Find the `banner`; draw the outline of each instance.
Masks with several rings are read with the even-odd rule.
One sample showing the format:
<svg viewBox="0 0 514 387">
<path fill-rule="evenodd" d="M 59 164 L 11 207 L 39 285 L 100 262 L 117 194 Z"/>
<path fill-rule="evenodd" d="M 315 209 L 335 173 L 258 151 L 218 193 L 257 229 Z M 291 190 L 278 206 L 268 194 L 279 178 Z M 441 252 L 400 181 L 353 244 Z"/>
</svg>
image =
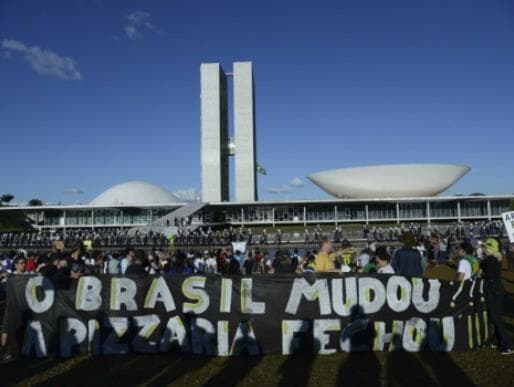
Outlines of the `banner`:
<svg viewBox="0 0 514 387">
<path fill-rule="evenodd" d="M 510 243 L 514 243 L 514 212 L 505 212 L 507 213 L 502 213 L 502 219 L 504 223 L 505 227 Z"/>
<path fill-rule="evenodd" d="M 487 340 L 489 335 L 482 280 L 466 281 L 462 284 L 444 282 L 434 279 L 411 279 L 394 275 L 363 275 L 309 274 L 304 276 L 282 275 L 258 275 L 250 277 L 206 275 L 184 276 L 177 275 L 132 277 L 100 276 L 86 276 L 70 282 L 54 281 L 47 277 L 22 275 L 10 278 L 7 287 L 7 314 L 5 319 L 10 343 L 16 346 L 23 356 L 36 357 L 58 356 L 67 357 L 78 354 L 111 355 L 133 352 L 152 353 L 178 352 L 222 356 L 302 353 L 327 354 L 344 351 L 446 351 L 475 349 Z"/>
</svg>

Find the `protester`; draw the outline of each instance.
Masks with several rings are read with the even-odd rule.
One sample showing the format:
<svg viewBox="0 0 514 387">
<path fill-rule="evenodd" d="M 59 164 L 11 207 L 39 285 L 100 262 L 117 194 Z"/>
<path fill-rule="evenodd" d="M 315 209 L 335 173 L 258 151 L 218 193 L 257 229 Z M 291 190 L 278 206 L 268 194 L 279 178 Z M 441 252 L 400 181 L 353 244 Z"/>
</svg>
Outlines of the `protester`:
<svg viewBox="0 0 514 387">
<path fill-rule="evenodd" d="M 128 267 L 130 265 L 134 262 L 135 251 L 133 247 L 127 247 L 125 251 L 126 251 L 125 257 L 121 260 L 120 265 L 120 270 L 121 274 L 125 274 Z"/>
<path fill-rule="evenodd" d="M 460 259 L 459 259 L 456 277 L 456 281 L 461 282 L 470 279 L 478 273 L 479 269 L 479 263 L 478 259 L 474 255 L 474 249 L 470 242 L 462 242 L 459 246 L 457 250 L 457 254 Z"/>
<path fill-rule="evenodd" d="M 139 249 L 134 252 L 134 256 L 132 264 L 129 265 L 126 270 L 125 275 L 142 275 L 146 274 L 146 255 L 144 251 Z"/>
<path fill-rule="evenodd" d="M 422 260 L 420 252 L 414 248 L 416 245 L 416 240 L 413 234 L 409 230 L 401 235 L 399 241 L 404 245 L 394 252 L 391 265 L 395 273 L 401 275 L 408 277 L 422 277 L 423 272 L 422 265 Z"/>
<path fill-rule="evenodd" d="M 396 272 L 393 268 L 390 263 L 390 256 L 385 246 L 381 246 L 376 249 L 376 250 L 375 254 L 378 268 L 376 272 L 383 274 L 393 274 Z"/>
<path fill-rule="evenodd" d="M 502 317 L 503 311 L 503 305 L 504 291 L 501 279 L 501 266 L 502 256 L 500 252 L 500 243 L 495 239 L 489 237 L 482 245 L 485 257 L 481 264 L 482 274 L 485 280 L 485 288 L 487 295 L 487 301 L 489 316 L 490 320 L 494 327 L 494 341 L 493 346 L 498 347 L 501 354 L 505 355 L 509 355 L 514 353 L 512 349 L 511 344 L 505 324 Z"/>
<path fill-rule="evenodd" d="M 316 272 L 335 272 L 339 271 L 335 268 L 334 260 L 336 257 L 336 253 L 333 252 L 333 248 L 332 243 L 328 238 L 324 237 L 320 243 L 320 250 L 316 256 L 314 264 Z"/>
<path fill-rule="evenodd" d="M 9 320 L 9 316 L 5 309 L 2 327 L 2 331 L 0 335 L 0 341 L 1 359 L 5 361 L 11 359 L 12 357 L 8 350 L 8 338 L 7 327 Z M 20 275 L 25 274 L 26 270 L 26 260 L 24 256 L 19 256 L 14 259 L 14 272 L 10 275 Z"/>
</svg>

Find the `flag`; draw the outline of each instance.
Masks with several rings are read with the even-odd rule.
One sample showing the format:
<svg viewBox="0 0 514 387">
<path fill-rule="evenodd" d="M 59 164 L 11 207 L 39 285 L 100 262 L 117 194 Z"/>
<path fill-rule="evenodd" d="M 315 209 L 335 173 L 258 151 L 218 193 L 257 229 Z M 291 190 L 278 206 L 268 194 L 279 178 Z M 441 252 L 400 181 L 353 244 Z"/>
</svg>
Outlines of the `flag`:
<svg viewBox="0 0 514 387">
<path fill-rule="evenodd" d="M 265 175 L 267 174 L 266 169 L 259 164 L 257 162 L 256 167 L 256 172 Z"/>
</svg>

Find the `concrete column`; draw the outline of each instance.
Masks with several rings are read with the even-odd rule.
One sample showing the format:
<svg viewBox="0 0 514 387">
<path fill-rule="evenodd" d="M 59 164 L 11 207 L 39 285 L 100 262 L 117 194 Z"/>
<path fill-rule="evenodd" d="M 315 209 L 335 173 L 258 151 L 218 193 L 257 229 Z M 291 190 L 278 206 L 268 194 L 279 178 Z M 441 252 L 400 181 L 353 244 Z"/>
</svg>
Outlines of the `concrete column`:
<svg viewBox="0 0 514 387">
<path fill-rule="evenodd" d="M 491 208 L 491 203 L 489 199 L 487 201 L 487 212 L 488 220 L 491 220 L 492 215 L 490 214 L 492 213 Z"/>
<path fill-rule="evenodd" d="M 427 223 L 429 224 L 431 223 L 430 216 L 430 203 L 428 200 L 426 204 L 427 219 Z"/>
<path fill-rule="evenodd" d="M 304 204 L 303 209 L 303 213 L 304 227 L 306 227 L 306 220 L 307 222 L 306 217 L 306 207 Z"/>
<path fill-rule="evenodd" d="M 240 202 L 245 201 L 257 201 L 257 193 L 256 162 L 255 119 L 254 81 L 253 77 L 252 62 L 236 62 L 233 64 L 234 110 L 234 128 L 236 152 L 235 157 L 235 193 L 236 201 Z"/>
<path fill-rule="evenodd" d="M 397 224 L 401 223 L 400 222 L 400 213 L 399 202 L 396 202 L 396 212 Z"/>
<path fill-rule="evenodd" d="M 457 204 L 457 213 L 458 221 L 461 222 L 461 210 L 460 201 L 458 201 Z"/>
<path fill-rule="evenodd" d="M 365 204 L 365 216 L 366 224 L 369 224 L 369 209 L 368 204 Z"/>
<path fill-rule="evenodd" d="M 228 134 L 227 95 L 226 76 L 219 63 L 201 64 L 200 70 L 201 76 L 201 173 L 202 201 L 207 202 L 229 201 L 229 175 L 228 152 Z"/>
</svg>

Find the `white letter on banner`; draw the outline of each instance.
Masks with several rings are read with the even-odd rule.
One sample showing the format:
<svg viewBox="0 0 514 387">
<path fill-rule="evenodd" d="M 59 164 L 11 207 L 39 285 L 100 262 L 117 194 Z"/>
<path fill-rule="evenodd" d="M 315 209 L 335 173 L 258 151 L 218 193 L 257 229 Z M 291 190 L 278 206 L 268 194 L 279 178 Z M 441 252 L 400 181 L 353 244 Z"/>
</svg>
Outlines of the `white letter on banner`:
<svg viewBox="0 0 514 387">
<path fill-rule="evenodd" d="M 241 283 L 241 313 L 258 314 L 265 314 L 265 302 L 254 302 L 252 295 L 252 278 L 242 278 Z"/>
<path fill-rule="evenodd" d="M 383 283 L 379 280 L 375 278 L 371 277 L 363 277 L 358 279 L 359 289 L 359 304 L 362 308 L 363 314 L 370 314 L 378 312 L 382 308 L 385 303 L 386 299 L 386 295 L 385 290 Z M 371 291 L 373 291 L 374 296 L 372 300 L 371 296 Z"/>
<path fill-rule="evenodd" d="M 37 358 L 42 358 L 47 356 L 47 352 L 46 345 L 43 334 L 41 323 L 40 321 L 28 321 L 21 352 L 24 356 L 29 357 L 33 349 L 35 350 L 35 354 Z"/>
<path fill-rule="evenodd" d="M 229 347 L 228 343 L 229 339 L 229 322 L 225 320 L 226 321 L 218 321 L 217 326 L 217 339 L 218 351 L 217 356 L 229 356 Z"/>
<path fill-rule="evenodd" d="M 86 339 L 87 335 L 87 329 L 85 325 L 79 320 L 74 318 L 65 318 L 62 322 L 62 329 L 60 341 L 60 347 L 61 351 L 60 354 L 63 358 L 72 356 L 73 353 L 72 348 L 77 345 L 81 343 Z"/>
<path fill-rule="evenodd" d="M 26 285 L 25 290 L 25 297 L 29 307 L 35 313 L 44 313 L 52 307 L 54 300 L 54 289 L 52 281 L 48 278 L 44 276 L 37 276 L 29 279 Z M 44 298 L 40 301 L 37 296 L 37 290 L 40 286 L 44 292 Z"/>
<path fill-rule="evenodd" d="M 185 327 L 182 321 L 178 315 L 169 319 L 165 330 L 160 342 L 159 349 L 160 352 L 167 352 L 170 350 L 171 344 L 175 342 L 180 348 L 184 352 L 190 352 L 190 347 L 187 332 Z"/>
<path fill-rule="evenodd" d="M 286 313 L 292 314 L 296 314 L 302 297 L 303 296 L 309 301 L 313 301 L 318 300 L 320 309 L 320 315 L 328 315 L 332 313 L 331 308 L 330 295 L 326 279 L 319 279 L 315 281 L 313 285 L 310 285 L 305 278 L 295 278 L 286 309 Z"/>
<path fill-rule="evenodd" d="M 105 320 L 106 326 L 112 328 L 112 332 L 108 335 L 103 345 L 103 354 L 110 355 L 127 354 L 129 351 L 128 343 L 119 343 L 120 339 L 125 335 L 128 329 L 129 325 L 128 318 L 124 317 L 110 317 Z"/>
<path fill-rule="evenodd" d="M 244 350 L 246 350 L 246 354 L 251 356 L 260 354 L 260 350 L 257 341 L 252 325 L 249 321 L 245 321 L 239 323 L 235 336 L 232 343 L 230 351 L 230 355 L 240 355 L 244 353 Z"/>
<path fill-rule="evenodd" d="M 413 352 L 419 352 L 424 342 L 426 336 L 426 332 L 427 324 L 423 319 L 419 318 L 412 318 L 406 322 L 403 337 L 403 346 L 406 351 Z"/>
<path fill-rule="evenodd" d="M 343 300 L 343 279 L 337 278 L 331 280 L 332 286 L 332 305 L 335 313 L 341 316 L 350 316 L 353 308 L 357 303 L 358 299 L 357 294 L 357 284 L 356 277 L 346 277 L 345 280 L 344 303 Z"/>
<path fill-rule="evenodd" d="M 111 280 L 111 301 L 110 299 L 111 310 L 121 310 L 121 304 L 125 304 L 127 311 L 137 311 L 137 305 L 134 299 L 136 295 L 137 291 L 137 286 L 134 281 L 128 278 L 116 278 L 112 277 Z"/>
<path fill-rule="evenodd" d="M 99 355 L 101 351 L 100 334 L 100 323 L 96 320 L 88 320 L 88 353 L 92 355 Z"/>
<path fill-rule="evenodd" d="M 209 296 L 204 289 L 206 281 L 206 277 L 193 276 L 188 278 L 183 281 L 182 286 L 182 291 L 185 297 L 196 301 L 196 303 L 191 303 L 183 302 L 183 313 L 187 313 L 200 314 L 204 312 L 208 309 L 210 301 Z"/>
<path fill-rule="evenodd" d="M 93 311 L 100 310 L 102 303 L 102 299 L 101 294 L 102 286 L 101 282 L 97 277 L 91 276 L 83 276 L 79 278 L 76 293 L 75 302 L 75 306 L 76 310 Z"/>
<path fill-rule="evenodd" d="M 173 297 L 163 277 L 159 277 L 153 279 L 150 287 L 146 295 L 144 304 L 144 308 L 155 308 L 156 302 L 161 302 L 165 305 L 166 312 L 174 311 L 176 308 Z"/>
<path fill-rule="evenodd" d="M 422 313 L 429 313 L 435 310 L 439 303 L 441 282 L 438 280 L 434 280 L 432 279 L 428 280 L 430 287 L 428 295 L 428 300 L 424 301 L 423 297 L 424 281 L 419 278 L 412 278 L 413 287 L 412 300 L 413 304 L 418 311 Z"/>
<path fill-rule="evenodd" d="M 287 355 L 291 354 L 300 348 L 300 338 L 295 337 L 295 333 L 302 332 L 307 332 L 310 324 L 308 320 L 282 320 L 282 354 Z"/>
<path fill-rule="evenodd" d="M 330 340 L 330 336 L 324 332 L 335 331 L 339 331 L 341 326 L 340 325 L 340 320 L 336 319 L 322 319 L 320 320 L 314 320 L 313 334 L 314 338 L 314 345 L 318 348 L 314 348 L 314 352 L 318 354 L 331 354 L 336 352 L 336 348 L 326 348 Z"/>
<path fill-rule="evenodd" d="M 154 341 L 150 341 L 150 338 L 157 328 L 159 326 L 160 320 L 158 316 L 154 314 L 151 315 L 137 316 L 132 317 L 136 326 L 141 328 L 136 336 L 132 342 L 132 349 L 134 352 L 149 353 L 155 353 L 157 350 L 157 343 Z"/>
<path fill-rule="evenodd" d="M 412 286 L 408 279 L 402 276 L 391 276 L 388 281 L 387 286 L 387 299 L 388 305 L 390 309 L 396 312 L 402 312 L 407 310 L 411 302 L 411 298 Z M 398 290 L 400 290 L 400 297 L 398 297 Z"/>
<path fill-rule="evenodd" d="M 232 279 L 225 278 L 221 278 L 221 291 L 220 308 L 220 312 L 223 313 L 230 313 L 231 309 L 232 291 Z"/>
<path fill-rule="evenodd" d="M 401 350 L 402 346 L 402 339 L 404 323 L 401 321 L 394 320 L 392 323 L 392 332 L 387 334 L 386 330 L 386 326 L 385 322 L 378 321 L 374 323 L 375 331 L 375 335 L 373 347 L 373 351 L 384 351 L 385 344 L 389 344 L 388 351 Z"/>
<path fill-rule="evenodd" d="M 444 317 L 442 320 L 438 318 L 431 318 L 428 325 L 427 334 L 429 347 L 431 351 L 450 352 L 453 348 L 455 341 L 455 329 L 453 317 Z"/>
<path fill-rule="evenodd" d="M 203 318 L 193 318 L 192 321 L 191 332 L 192 338 L 192 342 L 193 354 L 217 355 L 216 333 L 215 329 L 211 322 Z"/>
</svg>

